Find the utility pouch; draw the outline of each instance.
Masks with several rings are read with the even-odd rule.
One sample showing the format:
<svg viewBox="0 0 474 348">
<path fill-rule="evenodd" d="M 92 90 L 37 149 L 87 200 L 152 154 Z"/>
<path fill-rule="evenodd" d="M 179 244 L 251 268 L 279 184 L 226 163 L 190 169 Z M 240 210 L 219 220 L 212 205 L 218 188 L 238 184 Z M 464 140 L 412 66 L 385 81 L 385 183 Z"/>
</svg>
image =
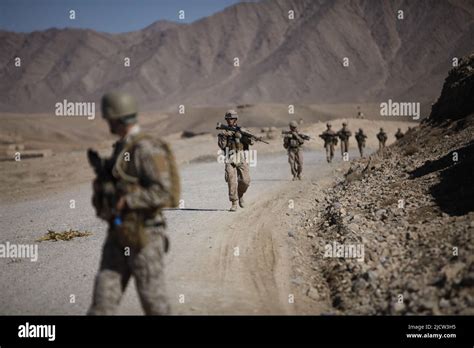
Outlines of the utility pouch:
<svg viewBox="0 0 474 348">
<path fill-rule="evenodd" d="M 111 227 L 112 236 L 117 243 L 123 248 L 128 247 L 133 250 L 138 251 L 142 249 L 146 245 L 148 241 L 147 235 L 145 234 L 144 213 L 140 211 L 134 210 L 130 210 L 125 212 L 121 215 L 122 221 L 120 225 L 115 225 Z"/>
</svg>

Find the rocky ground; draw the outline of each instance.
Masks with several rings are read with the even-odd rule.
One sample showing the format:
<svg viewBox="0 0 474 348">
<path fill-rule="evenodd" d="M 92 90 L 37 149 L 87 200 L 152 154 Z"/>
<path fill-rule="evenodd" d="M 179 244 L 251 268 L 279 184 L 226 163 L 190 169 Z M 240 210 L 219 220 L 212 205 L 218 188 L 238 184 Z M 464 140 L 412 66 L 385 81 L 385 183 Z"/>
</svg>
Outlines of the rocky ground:
<svg viewBox="0 0 474 348">
<path fill-rule="evenodd" d="M 474 228 L 474 189 L 472 182 L 474 171 L 474 115 L 471 108 L 471 114 L 449 119 L 431 118 L 409 132 L 400 140 L 382 151 L 347 164 L 345 174 L 335 178 L 333 185 L 313 186 L 311 194 L 314 198 L 313 208 L 302 213 L 293 253 L 306 254 L 294 268 L 294 272 L 311 281 L 307 284 L 306 295 L 316 301 L 330 303 L 327 313 L 360 314 L 394 314 L 399 315 L 422 314 L 474 314 L 474 245 L 472 239 Z M 445 91 L 450 94 L 449 78 L 440 100 L 445 100 Z M 463 66 L 464 71 L 469 71 L 472 84 L 472 68 Z M 354 248 L 343 253 L 349 244 Z M 332 256 L 328 251 L 336 251 Z"/>
</svg>

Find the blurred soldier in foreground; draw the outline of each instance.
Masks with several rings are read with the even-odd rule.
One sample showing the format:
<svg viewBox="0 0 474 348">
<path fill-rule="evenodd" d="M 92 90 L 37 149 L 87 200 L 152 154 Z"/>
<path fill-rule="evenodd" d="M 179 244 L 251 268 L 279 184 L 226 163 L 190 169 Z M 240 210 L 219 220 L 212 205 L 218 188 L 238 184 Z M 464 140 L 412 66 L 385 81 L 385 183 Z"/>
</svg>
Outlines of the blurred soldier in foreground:
<svg viewBox="0 0 474 348">
<path fill-rule="evenodd" d="M 291 172 L 293 176 L 293 180 L 301 180 L 301 178 L 303 167 L 303 154 L 301 148 L 305 140 L 309 140 L 310 138 L 303 134 L 298 133 L 296 121 L 291 121 L 289 124 L 290 131 L 283 131 L 284 140 L 283 144 L 284 148 L 288 150 L 288 161 L 290 165 Z"/>
<path fill-rule="evenodd" d="M 385 144 L 387 139 L 387 135 L 384 131 L 383 128 L 380 128 L 380 132 L 376 135 L 378 140 L 379 140 L 379 150 L 385 148 Z"/>
<path fill-rule="evenodd" d="M 123 93 L 108 93 L 102 99 L 102 115 L 108 123 L 111 132 L 119 137 L 110 158 L 100 158 L 96 152 L 89 148 L 88 154 L 89 160 L 97 175 L 94 184 L 93 202 L 97 215 L 109 224 L 107 237 L 104 243 L 100 268 L 95 281 L 92 304 L 89 310 L 90 315 L 110 315 L 116 312 L 129 280 L 133 275 L 144 312 L 148 315 L 168 314 L 170 310 L 166 295 L 163 272 L 164 262 L 163 258 L 168 248 L 168 239 L 165 233 L 165 222 L 161 208 L 177 206 L 180 192 L 179 178 L 174 157 L 167 143 L 143 134 L 137 122 L 137 106 L 133 97 Z"/>
<path fill-rule="evenodd" d="M 344 153 L 348 153 L 349 139 L 349 138 L 352 134 L 347 127 L 347 123 L 342 123 L 342 129 L 341 129 L 337 132 L 337 136 L 338 136 L 341 142 L 341 156 L 344 156 Z"/>
<path fill-rule="evenodd" d="M 254 144 L 254 140 L 260 140 L 253 136 L 237 125 L 238 115 L 234 110 L 228 110 L 225 115 L 225 119 L 227 122 L 227 127 L 220 124 L 215 128 L 222 130 L 218 135 L 218 145 L 225 155 L 225 180 L 228 184 L 228 188 L 229 198 L 231 202 L 231 206 L 230 211 L 237 211 L 237 201 L 242 209 L 245 205 L 243 196 L 250 184 L 249 164 L 245 152 L 249 150 L 249 146 Z"/>
<path fill-rule="evenodd" d="M 337 137 L 335 132 L 331 129 L 332 127 L 330 123 L 327 123 L 327 129 L 321 134 L 318 136 L 324 140 L 324 146 L 326 150 L 327 161 L 328 163 L 332 162 L 332 160 L 334 156 L 334 146 L 337 145 Z"/>
<path fill-rule="evenodd" d="M 365 143 L 366 141 L 367 135 L 364 133 L 362 128 L 359 128 L 358 132 L 355 133 L 355 137 L 358 145 L 359 153 L 360 151 L 360 156 L 363 157 L 363 151 L 365 147 Z"/>
<path fill-rule="evenodd" d="M 395 134 L 396 140 L 397 140 L 401 139 L 404 135 L 399 127 L 397 131 Z"/>
</svg>

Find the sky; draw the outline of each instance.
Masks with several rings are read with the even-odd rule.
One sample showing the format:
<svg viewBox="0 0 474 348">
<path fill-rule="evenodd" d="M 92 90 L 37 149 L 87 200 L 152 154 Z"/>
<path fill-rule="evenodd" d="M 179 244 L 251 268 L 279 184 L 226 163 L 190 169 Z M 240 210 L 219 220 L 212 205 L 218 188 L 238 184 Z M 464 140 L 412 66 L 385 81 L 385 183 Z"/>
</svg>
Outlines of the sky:
<svg viewBox="0 0 474 348">
<path fill-rule="evenodd" d="M 233 4 L 240 2 L 240 0 L 0 0 L 0 30 L 20 32 L 29 32 L 48 29 L 53 27 L 58 28 L 86 28 L 98 31 L 113 33 L 126 32 L 142 29 L 158 20 L 166 20 L 189 23 L 220 11 Z M 185 20 L 178 19 L 179 10 L 185 10 Z M 72 21 L 69 17 L 70 10 L 74 10 L 76 14 L 76 19 Z"/>
</svg>

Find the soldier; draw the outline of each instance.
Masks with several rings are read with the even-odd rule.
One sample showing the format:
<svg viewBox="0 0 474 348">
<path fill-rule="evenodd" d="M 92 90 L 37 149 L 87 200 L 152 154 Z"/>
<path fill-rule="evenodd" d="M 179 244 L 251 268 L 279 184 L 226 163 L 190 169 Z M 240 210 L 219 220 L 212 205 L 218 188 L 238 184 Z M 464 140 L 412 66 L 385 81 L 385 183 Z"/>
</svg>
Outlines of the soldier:
<svg viewBox="0 0 474 348">
<path fill-rule="evenodd" d="M 396 140 L 400 140 L 404 135 L 399 127 L 397 131 L 395 134 Z"/>
<path fill-rule="evenodd" d="M 379 140 L 379 150 L 385 148 L 385 144 L 387 139 L 387 135 L 384 131 L 383 128 L 380 128 L 380 132 L 376 135 L 378 140 Z"/>
<path fill-rule="evenodd" d="M 363 131 L 362 127 L 361 129 L 360 127 L 358 131 L 355 135 L 356 140 L 358 145 L 359 153 L 360 151 L 360 156 L 363 157 L 363 149 L 365 148 L 365 144 L 367 136 Z"/>
<path fill-rule="evenodd" d="M 326 150 L 327 161 L 328 163 L 332 162 L 332 161 L 334 154 L 334 146 L 337 145 L 337 137 L 335 132 L 331 129 L 332 125 L 329 123 L 327 123 L 327 130 L 326 130 L 321 134 L 318 136 L 324 140 L 324 146 Z"/>
<path fill-rule="evenodd" d="M 341 142 L 341 156 L 344 156 L 344 153 L 348 153 L 349 138 L 352 134 L 347 127 L 347 123 L 343 122 L 345 123 L 342 123 L 342 129 L 337 132 L 337 136 L 338 136 Z"/>
<path fill-rule="evenodd" d="M 165 233 L 165 222 L 161 208 L 176 206 L 179 199 L 179 179 L 173 155 L 167 143 L 143 134 L 137 122 L 137 105 L 132 96 L 122 93 L 109 93 L 102 97 L 102 116 L 108 123 L 111 132 L 119 137 L 110 158 L 100 158 L 93 149 L 88 152 L 89 160 L 96 170 L 97 177 L 94 183 L 93 204 L 99 217 L 107 221 L 109 225 L 107 236 L 103 248 L 100 268 L 95 281 L 92 304 L 89 310 L 89 315 L 110 315 L 116 313 L 123 294 L 131 276 L 135 278 L 136 286 L 143 310 L 148 315 L 170 314 L 170 308 L 166 295 L 163 272 L 164 262 L 163 258 L 168 248 L 168 239 Z"/>
<path fill-rule="evenodd" d="M 220 149 L 224 151 L 226 160 L 225 167 L 225 180 L 228 184 L 229 198 L 231 202 L 231 206 L 230 211 L 237 211 L 237 200 L 242 209 L 245 205 L 243 196 L 250 184 L 249 165 L 244 152 L 249 150 L 249 146 L 254 144 L 253 139 L 244 135 L 239 131 L 222 130 L 218 135 L 218 145 Z M 234 110 L 228 110 L 225 115 L 228 127 L 239 129 L 237 125 L 238 115 Z"/>
<path fill-rule="evenodd" d="M 288 160 L 293 178 L 292 180 L 301 180 L 301 176 L 303 167 L 303 154 L 301 148 L 304 142 L 304 138 L 299 135 L 297 128 L 297 123 L 294 121 L 289 122 L 290 132 L 285 133 L 283 145 L 288 152 Z"/>
</svg>

